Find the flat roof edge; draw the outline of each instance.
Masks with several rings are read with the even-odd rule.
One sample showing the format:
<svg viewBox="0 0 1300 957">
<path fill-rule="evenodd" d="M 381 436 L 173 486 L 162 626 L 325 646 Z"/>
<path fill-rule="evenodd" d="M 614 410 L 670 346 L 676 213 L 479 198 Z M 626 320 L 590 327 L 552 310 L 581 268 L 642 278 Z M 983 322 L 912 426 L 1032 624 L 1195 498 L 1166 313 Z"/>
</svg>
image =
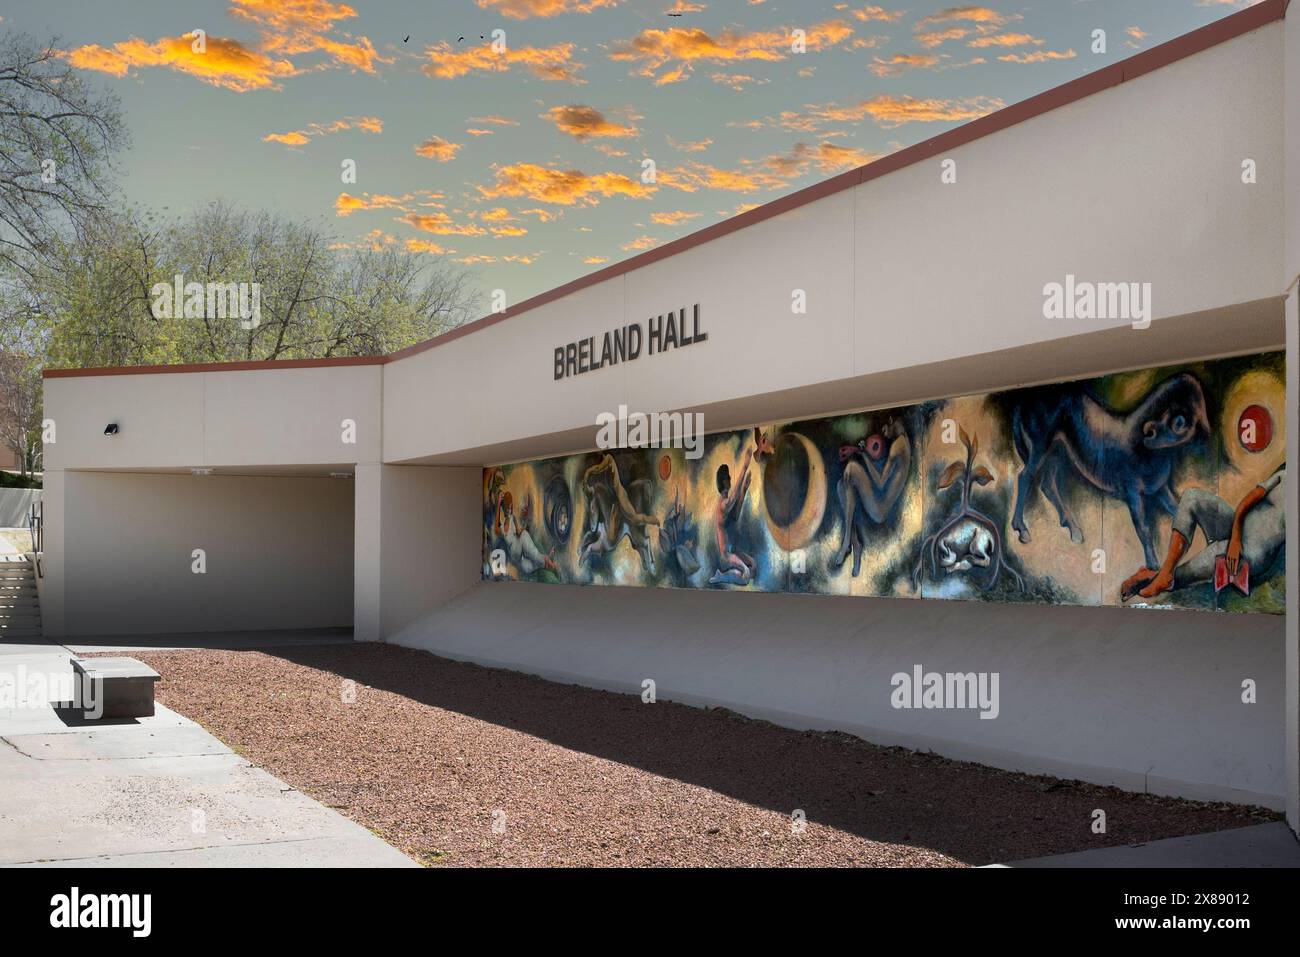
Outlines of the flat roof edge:
<svg viewBox="0 0 1300 957">
<path fill-rule="evenodd" d="M 290 369 L 347 366 L 384 365 L 388 360 L 388 355 L 321 358 L 195 363 L 89 368 L 48 368 L 43 371 L 43 378 L 47 379 L 92 376 L 251 371 L 274 369 Z"/>
<path fill-rule="evenodd" d="M 668 258 L 731 233 L 930 158 L 1139 77 L 1284 18 L 1291 0 L 1264 1 L 1156 46 L 866 164 L 804 188 L 538 294 L 511 307 L 384 356 L 358 357 L 43 370 L 44 378 L 115 375 L 237 371 L 351 365 L 381 365 L 443 345 L 589 287 Z"/>
</svg>

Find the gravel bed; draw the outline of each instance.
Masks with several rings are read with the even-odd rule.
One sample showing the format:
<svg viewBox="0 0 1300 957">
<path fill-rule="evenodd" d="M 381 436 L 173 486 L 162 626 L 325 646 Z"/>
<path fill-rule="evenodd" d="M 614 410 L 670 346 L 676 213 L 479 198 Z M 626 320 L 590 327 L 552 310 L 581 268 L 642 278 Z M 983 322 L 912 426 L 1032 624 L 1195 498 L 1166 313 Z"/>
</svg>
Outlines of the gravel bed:
<svg viewBox="0 0 1300 957">
<path fill-rule="evenodd" d="M 442 659 L 423 652 L 375 643 L 244 651 L 135 652 L 162 675 L 157 699 L 197 722 L 257 765 L 363 825 L 418 860 L 436 866 L 876 866 L 934 867 L 977 865 L 1232 828 L 1280 818 L 1264 809 L 1183 801 L 998 770 L 898 748 L 877 747 L 845 734 L 792 731 L 719 709 L 705 710 L 545 681 L 531 676 Z M 1107 834 L 1091 833 L 1093 809 L 1106 810 Z M 802 829 L 791 820 L 797 808 L 807 816 Z"/>
</svg>

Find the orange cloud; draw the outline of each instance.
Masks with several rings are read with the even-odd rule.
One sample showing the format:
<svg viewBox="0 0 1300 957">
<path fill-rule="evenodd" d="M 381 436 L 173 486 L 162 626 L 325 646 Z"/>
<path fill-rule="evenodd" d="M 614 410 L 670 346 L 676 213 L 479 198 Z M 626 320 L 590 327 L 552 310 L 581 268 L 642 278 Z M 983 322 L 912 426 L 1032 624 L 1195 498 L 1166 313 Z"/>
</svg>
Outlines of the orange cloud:
<svg viewBox="0 0 1300 957">
<path fill-rule="evenodd" d="M 416 146 L 415 151 L 419 156 L 436 160 L 440 162 L 447 162 L 453 159 L 461 148 L 461 144 L 452 143 L 440 137 L 432 136 Z"/>
<path fill-rule="evenodd" d="M 185 73 L 212 85 L 238 92 L 279 88 L 278 80 L 303 72 L 288 57 L 317 52 L 323 53 L 336 64 L 374 74 L 376 63 L 392 63 L 394 59 L 381 57 L 367 38 L 344 35 L 346 40 L 327 36 L 339 22 L 358 16 L 351 7 L 322 0 L 231 0 L 230 15 L 257 25 L 260 39 L 255 48 L 233 39 L 205 36 L 205 49 L 195 51 L 192 33 L 151 42 L 134 38 L 107 46 L 91 44 L 69 50 L 64 56 L 76 67 L 123 76 L 133 67 L 165 67 Z"/>
<path fill-rule="evenodd" d="M 680 225 L 700 216 L 701 214 L 697 212 L 677 211 L 669 212 L 656 212 L 651 215 L 651 221 L 659 225 L 673 226 Z"/>
<path fill-rule="evenodd" d="M 1027 53 L 1018 53 L 1008 54 L 997 57 L 998 61 L 1026 64 L 1044 62 L 1053 60 L 1070 59 L 1077 57 L 1076 53 L 1072 48 L 1064 51 L 1058 51 L 1046 50 Z"/>
<path fill-rule="evenodd" d="M 924 99 L 886 94 L 881 95 L 846 106 L 827 105 L 809 108 L 807 113 L 784 112 L 781 116 L 782 125 L 792 129 L 809 132 L 826 123 L 858 122 L 869 116 L 884 128 L 892 128 L 911 122 L 950 122 L 974 119 L 1005 106 L 1001 99 L 990 97 L 977 97 L 950 100 L 934 98 Z"/>
<path fill-rule="evenodd" d="M 506 262 L 530 265 L 536 262 L 539 254 L 527 255 L 508 255 L 499 257 L 491 255 L 479 254 L 465 256 L 454 261 L 462 264 L 473 265 L 487 263 Z"/>
<path fill-rule="evenodd" d="M 947 8 L 921 18 L 916 22 L 916 28 L 921 29 L 941 23 L 959 21 L 996 26 L 1000 26 L 1010 19 L 1018 19 L 1018 16 L 1010 18 L 990 8 L 976 5 L 967 5 L 957 7 Z"/>
<path fill-rule="evenodd" d="M 594 265 L 602 264 L 609 261 L 608 257 L 600 256 L 588 256 L 583 259 L 583 264 Z"/>
<path fill-rule="evenodd" d="M 928 54 L 896 54 L 886 59 L 874 57 L 869 69 L 873 74 L 883 77 L 896 76 L 908 70 L 922 68 L 933 68 L 938 66 L 944 58 L 938 55 Z"/>
<path fill-rule="evenodd" d="M 859 10 L 850 11 L 852 16 L 860 21 L 867 22 L 875 21 L 884 22 L 895 22 L 905 15 L 905 10 L 889 11 L 879 6 L 873 6 L 869 5 Z"/>
<path fill-rule="evenodd" d="M 620 0 L 476 0 L 479 7 L 499 13 L 503 16 L 514 19 L 525 19 L 535 17 L 546 18 L 568 13 L 589 13 L 598 9 L 615 7 Z"/>
<path fill-rule="evenodd" d="M 269 53 L 290 56 L 318 52 L 323 53 L 338 64 L 368 73 L 375 73 L 375 64 L 394 62 L 378 55 L 369 38 L 347 36 L 345 41 L 328 36 L 340 22 L 356 17 L 357 11 L 343 3 L 331 3 L 326 0 L 232 0 L 231 15 L 255 24 L 260 28 L 262 49 Z"/>
<path fill-rule="evenodd" d="M 600 197 L 625 196 L 641 198 L 651 195 L 655 188 L 621 174 L 607 173 L 587 174 L 576 169 L 560 170 L 526 162 L 495 168 L 496 180 L 493 187 L 478 186 L 480 193 L 489 198 L 507 196 L 528 198 L 558 205 L 596 205 Z"/>
<path fill-rule="evenodd" d="M 998 46 L 1006 47 L 1032 45 L 1040 45 L 1046 41 L 1025 33 L 1005 33 L 988 35 L 971 40 L 967 45 L 973 48 L 982 48 Z"/>
<path fill-rule="evenodd" d="M 828 142 L 821 142 L 813 150 L 814 161 L 821 171 L 829 173 L 865 165 L 879 158 L 879 154 L 870 153 L 850 147 L 844 147 Z"/>
<path fill-rule="evenodd" d="M 454 79 L 475 72 L 508 72 L 514 65 L 526 69 L 540 79 L 584 83 L 576 74 L 583 66 L 571 60 L 574 47 L 573 43 L 560 43 L 550 47 L 508 47 L 498 54 L 489 43 L 457 51 L 446 41 L 426 48 L 425 54 L 431 62 L 422 68 L 425 74 L 435 78 Z"/>
<path fill-rule="evenodd" d="M 974 5 L 947 8 L 919 19 L 913 27 L 915 40 L 926 48 L 932 48 L 945 42 L 975 37 L 968 45 L 975 47 L 1021 45 L 1034 39 L 1024 34 L 1005 34 L 1004 37 L 1025 37 L 1024 42 L 1000 42 L 990 37 L 1011 22 L 1023 19 L 1020 14 L 1004 14 L 987 7 Z"/>
<path fill-rule="evenodd" d="M 719 84 L 727 86 L 735 91 L 741 91 L 747 86 L 753 84 L 760 84 L 768 82 L 746 74 L 728 74 L 724 72 L 710 73 L 710 79 Z"/>
<path fill-rule="evenodd" d="M 298 71 L 290 61 L 273 58 L 244 46 L 236 40 L 210 36 L 206 38 L 204 52 L 195 52 L 192 34 L 179 37 L 167 38 L 151 43 L 133 38 L 108 47 L 92 44 L 72 49 L 63 55 L 73 67 L 124 76 L 134 67 L 166 67 L 192 76 L 211 85 L 238 92 L 277 87 L 280 79 L 295 75 Z"/>
<path fill-rule="evenodd" d="M 676 141 L 671 135 L 667 135 L 667 142 L 673 149 L 689 153 L 705 151 L 713 143 L 713 139 L 707 139 L 696 141 Z"/>
<path fill-rule="evenodd" d="M 338 216 L 346 216 L 356 211 L 387 208 L 404 209 L 406 204 L 412 199 L 412 195 L 398 196 L 393 196 L 381 194 L 365 194 L 361 197 L 356 197 L 344 192 L 335 199 L 335 211 Z"/>
<path fill-rule="evenodd" d="M 416 213 L 405 214 L 396 220 L 411 226 L 419 231 L 437 235 L 483 236 L 487 234 L 487 230 L 474 224 L 456 224 L 447 213 L 420 214 Z"/>
<path fill-rule="evenodd" d="M 751 192 L 776 189 L 785 185 L 785 179 L 775 173 L 758 169 L 728 170 L 702 163 L 694 162 L 682 167 L 659 173 L 659 183 L 690 193 L 705 189 L 741 192 Z"/>
<path fill-rule="evenodd" d="M 454 251 L 442 246 L 435 242 L 413 237 L 407 239 L 404 244 L 407 250 L 412 252 L 434 254 L 446 254 Z"/>
<path fill-rule="evenodd" d="M 543 117 L 553 122 L 558 130 L 568 134 L 581 141 L 594 137 L 626 137 L 638 135 L 639 131 L 634 125 L 619 123 L 609 119 L 600 111 L 592 107 L 578 104 L 552 107 Z"/>
<path fill-rule="evenodd" d="M 915 38 L 920 45 L 926 48 L 932 48 L 948 41 L 962 39 L 968 36 L 972 31 L 963 27 L 951 27 L 942 29 L 915 33 Z"/>
<path fill-rule="evenodd" d="M 813 145 L 799 142 L 787 153 L 772 155 L 761 161 L 761 165 L 786 181 L 798 178 L 815 165 L 822 173 L 833 173 L 844 169 L 865 165 L 879 156 L 851 147 L 842 147 L 826 141 Z"/>
<path fill-rule="evenodd" d="M 653 237 L 644 235 L 638 238 L 622 244 L 620 248 L 625 251 L 640 250 L 650 249 L 659 244 L 659 240 Z"/>
<path fill-rule="evenodd" d="M 537 216 L 540 222 L 547 223 L 559 219 L 562 214 L 561 212 L 549 210 L 541 208 L 519 210 L 521 214 Z"/>
<path fill-rule="evenodd" d="M 375 134 L 382 133 L 383 121 L 374 117 L 349 117 L 326 124 L 313 123 L 304 129 L 280 133 L 272 133 L 263 137 L 264 142 L 276 142 L 292 146 L 299 146 L 307 144 L 310 138 L 327 135 L 351 129 L 356 129 Z"/>
<path fill-rule="evenodd" d="M 649 28 L 630 40 L 616 45 L 610 55 L 610 60 L 637 63 L 636 74 L 654 79 L 657 86 L 685 80 L 695 62 L 780 61 L 791 55 L 794 38 L 790 30 L 776 30 L 745 33 L 731 29 L 725 30 L 715 38 L 700 28 L 674 28 L 665 30 Z M 841 43 L 853 33 L 853 28 L 844 20 L 833 20 L 809 27 L 805 32 L 806 49 L 814 51 L 828 49 Z M 664 72 L 658 71 L 671 64 L 676 64 Z"/>
</svg>

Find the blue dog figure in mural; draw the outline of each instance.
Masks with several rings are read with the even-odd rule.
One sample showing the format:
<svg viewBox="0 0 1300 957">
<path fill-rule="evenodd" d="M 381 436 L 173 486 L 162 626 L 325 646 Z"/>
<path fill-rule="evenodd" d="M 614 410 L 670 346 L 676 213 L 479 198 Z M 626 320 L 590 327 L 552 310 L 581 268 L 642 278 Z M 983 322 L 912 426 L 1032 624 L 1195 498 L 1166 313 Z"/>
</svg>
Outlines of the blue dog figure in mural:
<svg viewBox="0 0 1300 957">
<path fill-rule="evenodd" d="M 1083 542 L 1083 534 L 1063 495 L 1063 480 L 1073 472 L 1106 495 L 1126 503 L 1148 567 L 1159 567 L 1155 546 L 1159 513 L 1175 514 L 1179 500 L 1171 485 L 1175 470 L 1199 434 L 1208 436 L 1211 431 L 1202 385 L 1191 374 L 1181 373 L 1165 379 L 1127 416 L 1111 411 L 1079 387 L 1031 389 L 1021 396 L 1012 413 L 1012 436 L 1023 466 L 1017 478 L 1016 501 L 1011 524 L 1023 544 L 1031 540 L 1023 514 L 1026 502 L 1037 488 L 1056 509 L 1062 525 L 1076 544 Z"/>
</svg>

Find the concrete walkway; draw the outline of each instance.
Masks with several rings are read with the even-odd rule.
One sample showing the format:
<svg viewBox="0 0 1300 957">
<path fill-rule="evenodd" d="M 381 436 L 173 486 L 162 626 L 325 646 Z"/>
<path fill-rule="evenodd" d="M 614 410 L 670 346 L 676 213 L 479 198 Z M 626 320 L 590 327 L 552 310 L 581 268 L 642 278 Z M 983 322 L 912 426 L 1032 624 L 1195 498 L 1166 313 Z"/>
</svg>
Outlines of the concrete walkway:
<svg viewBox="0 0 1300 957">
<path fill-rule="evenodd" d="M 1300 868 L 1300 844 L 1285 822 L 1272 822 L 1264 824 L 1127 846 L 1114 847 L 1019 861 L 992 867 L 1018 868 Z"/>
<path fill-rule="evenodd" d="M 51 707 L 5 707 L 10 701 L 0 701 L 0 866 L 153 867 L 216 866 L 282 866 L 413 867 L 420 866 L 360 826 L 255 767 L 190 720 L 159 705 L 153 718 L 87 722 Z M 0 643 L 0 681 L 45 681 L 51 675 L 71 674 L 69 649 L 52 643 L 30 644 Z"/>
</svg>

